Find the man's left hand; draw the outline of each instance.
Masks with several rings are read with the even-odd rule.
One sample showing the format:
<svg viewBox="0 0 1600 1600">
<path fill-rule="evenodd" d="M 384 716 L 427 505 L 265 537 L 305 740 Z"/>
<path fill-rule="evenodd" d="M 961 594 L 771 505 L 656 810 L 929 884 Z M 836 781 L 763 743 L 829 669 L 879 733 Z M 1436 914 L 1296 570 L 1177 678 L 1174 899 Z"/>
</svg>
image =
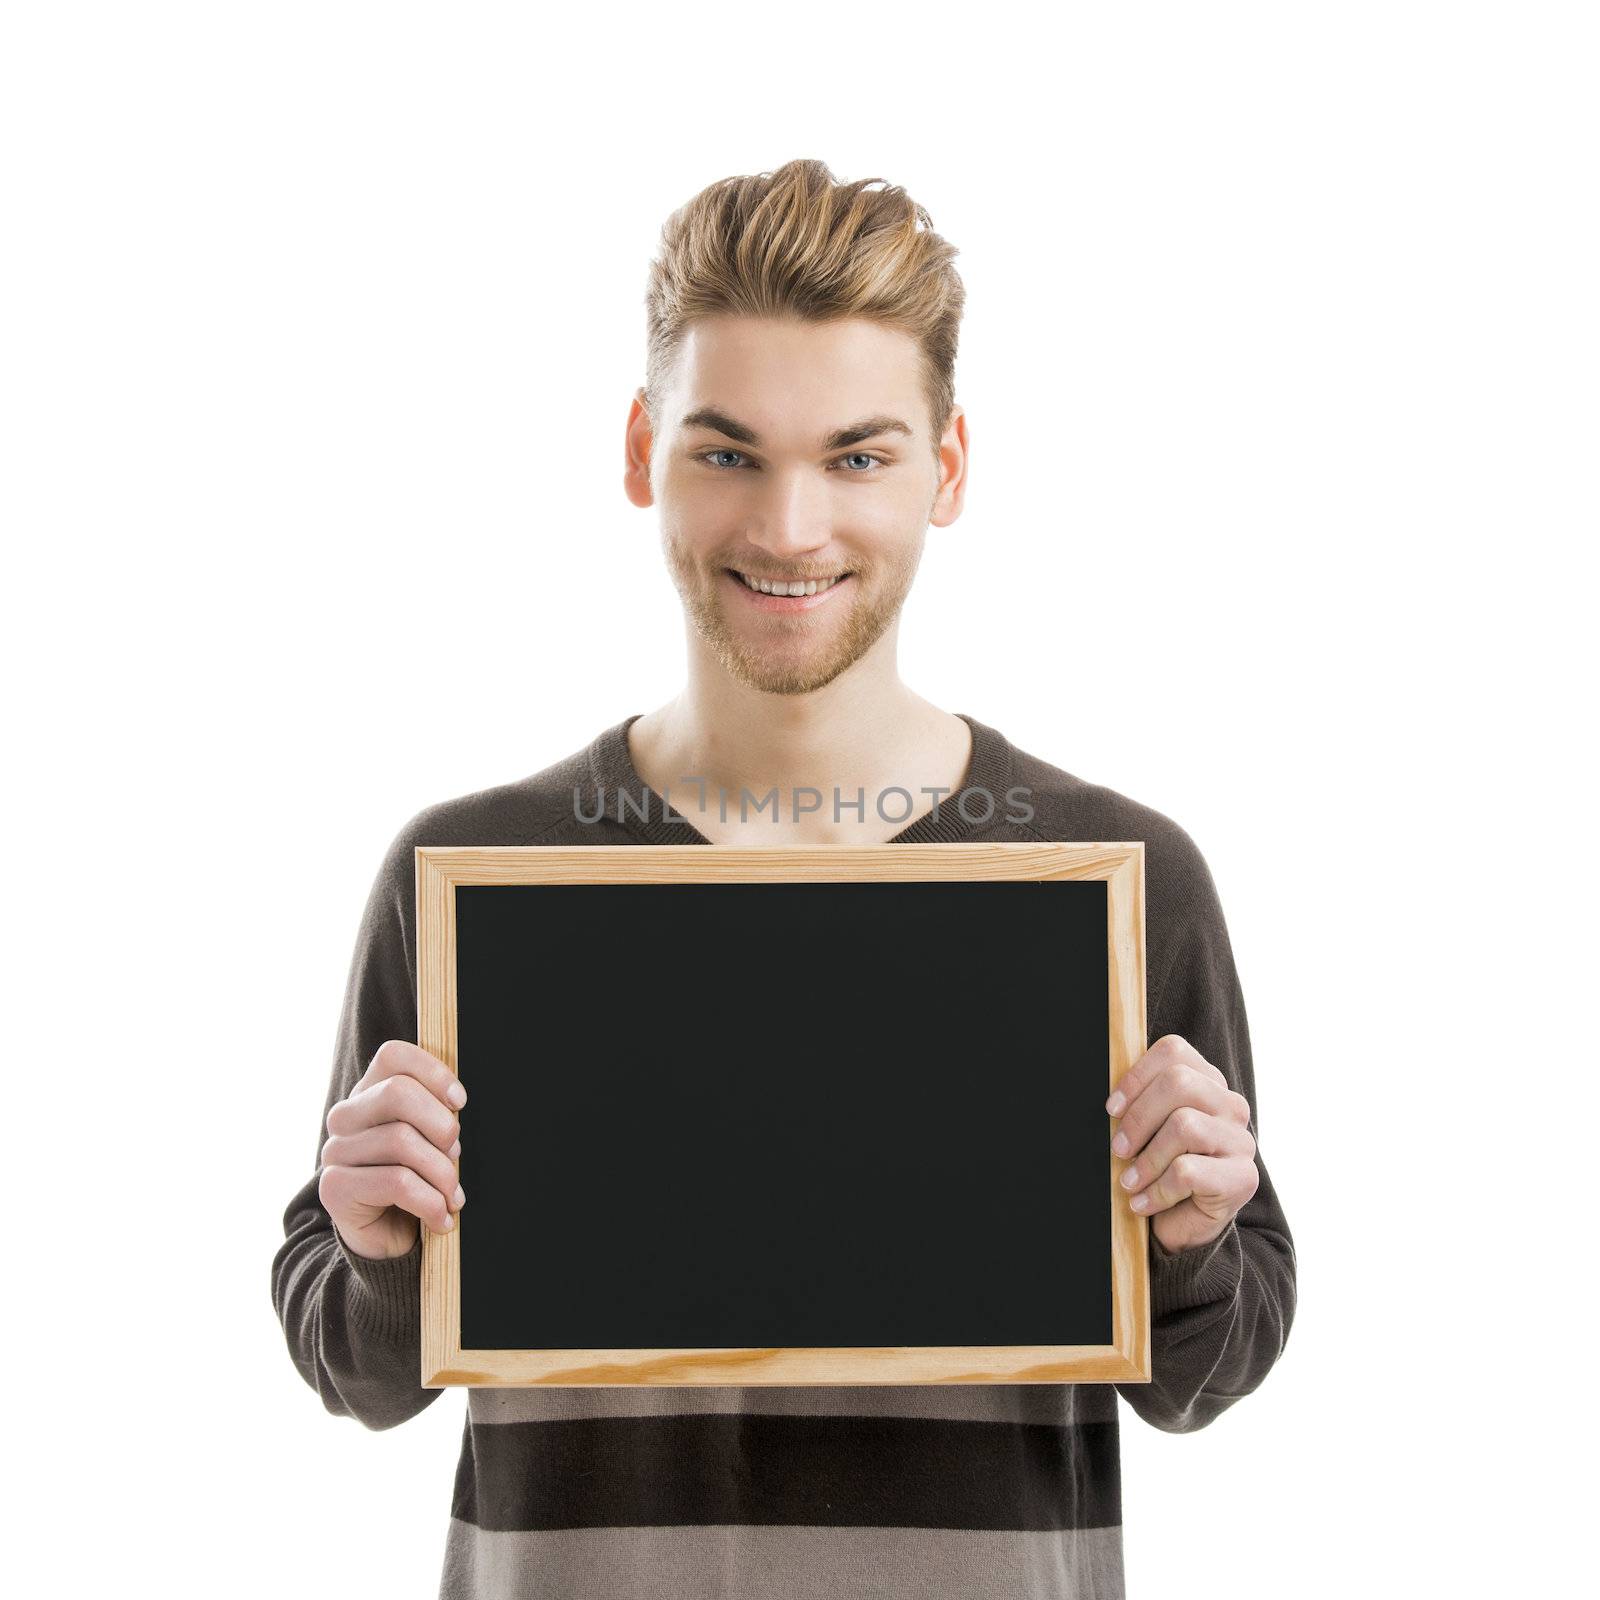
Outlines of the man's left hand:
<svg viewBox="0 0 1600 1600">
<path fill-rule="evenodd" d="M 1182 1037 L 1171 1033 L 1158 1039 L 1122 1076 L 1105 1109 L 1121 1123 L 1111 1149 L 1132 1162 L 1122 1175 L 1123 1190 L 1135 1212 L 1149 1216 L 1155 1238 L 1169 1254 L 1196 1247 L 1217 1238 L 1256 1191 L 1260 1177 L 1254 1159 L 1257 1144 L 1249 1129 L 1250 1105 L 1244 1096 L 1230 1088 L 1225 1076 Z"/>
</svg>

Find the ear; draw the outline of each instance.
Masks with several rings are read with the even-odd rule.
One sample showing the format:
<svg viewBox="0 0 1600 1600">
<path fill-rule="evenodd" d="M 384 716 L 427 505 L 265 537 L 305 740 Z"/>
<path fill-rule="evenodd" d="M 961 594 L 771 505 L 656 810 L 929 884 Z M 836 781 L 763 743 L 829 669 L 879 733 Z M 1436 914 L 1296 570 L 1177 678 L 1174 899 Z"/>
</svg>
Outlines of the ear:
<svg viewBox="0 0 1600 1600">
<path fill-rule="evenodd" d="M 625 456 L 624 489 L 631 502 L 641 508 L 651 506 L 654 502 L 650 473 L 654 439 L 650 418 L 645 406 L 645 391 L 642 386 L 637 390 L 630 406 L 625 427 Z"/>
<path fill-rule="evenodd" d="M 939 443 L 939 485 L 929 515 L 930 524 L 942 527 L 953 523 L 963 510 L 970 445 L 964 410 L 958 406 L 953 409 L 950 421 Z"/>
</svg>

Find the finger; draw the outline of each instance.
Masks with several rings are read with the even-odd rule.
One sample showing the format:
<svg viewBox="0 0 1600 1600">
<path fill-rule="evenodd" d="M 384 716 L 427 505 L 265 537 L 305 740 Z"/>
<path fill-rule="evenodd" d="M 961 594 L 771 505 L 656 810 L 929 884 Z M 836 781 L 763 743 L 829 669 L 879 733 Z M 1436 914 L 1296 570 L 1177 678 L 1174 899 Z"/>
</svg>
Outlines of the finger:
<svg viewBox="0 0 1600 1600">
<path fill-rule="evenodd" d="M 1180 1105 L 1167 1118 L 1137 1157 L 1122 1173 L 1120 1183 L 1130 1194 L 1145 1187 L 1163 1174 L 1175 1158 L 1184 1153 L 1209 1155 L 1255 1157 L 1256 1142 L 1248 1130 L 1224 1115 L 1203 1112 L 1191 1106 Z"/>
<path fill-rule="evenodd" d="M 1118 1130 L 1112 1141 L 1112 1150 L 1116 1155 L 1131 1159 L 1136 1158 L 1171 1114 L 1181 1106 L 1187 1105 L 1201 1112 L 1220 1115 L 1225 1111 L 1230 1089 L 1186 1060 L 1176 1060 L 1168 1063 L 1127 1106 L 1120 1117 Z"/>
<path fill-rule="evenodd" d="M 326 1209 L 335 1217 L 350 1215 L 357 1208 L 369 1208 L 375 1218 L 392 1205 L 406 1211 L 437 1232 L 448 1232 L 454 1224 L 446 1196 L 407 1166 L 387 1166 L 325 1167 L 319 1184 L 319 1196 Z"/>
<path fill-rule="evenodd" d="M 1106 1103 L 1108 1113 L 1117 1117 L 1166 1067 L 1179 1062 L 1187 1062 L 1203 1075 L 1214 1078 L 1219 1084 L 1226 1085 L 1226 1077 L 1219 1069 L 1211 1065 L 1190 1042 L 1178 1034 L 1166 1034 L 1157 1039 L 1118 1079 Z"/>
<path fill-rule="evenodd" d="M 439 1149 L 408 1123 L 392 1122 L 348 1135 L 335 1135 L 324 1143 L 321 1158 L 322 1166 L 407 1166 L 453 1201 L 459 1178 L 454 1158 Z"/>
<path fill-rule="evenodd" d="M 1198 1209 L 1213 1217 L 1233 1215 L 1251 1197 L 1258 1180 L 1254 1162 L 1238 1156 L 1222 1157 L 1183 1153 L 1173 1160 L 1158 1180 L 1132 1197 L 1129 1205 L 1141 1214 L 1151 1215 L 1176 1205 L 1185 1199 L 1192 1199 Z"/>
<path fill-rule="evenodd" d="M 358 1088 L 331 1108 L 327 1120 L 328 1133 L 343 1135 L 357 1133 L 364 1129 L 395 1121 L 409 1123 L 441 1150 L 449 1150 L 459 1136 L 459 1118 L 418 1080 L 406 1074 L 383 1077 L 365 1088 Z"/>
<path fill-rule="evenodd" d="M 1155 1041 L 1118 1079 L 1106 1104 L 1107 1111 L 1114 1116 L 1120 1115 L 1127 1104 L 1131 1103 L 1169 1062 L 1182 1059 L 1184 1052 L 1189 1048 L 1186 1041 L 1176 1034 L 1167 1034 Z"/>
<path fill-rule="evenodd" d="M 357 1087 L 364 1087 L 390 1076 L 402 1074 L 416 1078 L 445 1104 L 458 1109 L 465 1103 L 466 1093 L 457 1076 L 448 1065 L 416 1045 L 404 1040 L 387 1040 L 379 1046 Z"/>
<path fill-rule="evenodd" d="M 1219 1231 L 1219 1219 L 1224 1229 L 1228 1220 L 1215 1218 L 1200 1210 L 1192 1199 L 1187 1199 L 1151 1218 L 1150 1238 L 1161 1246 L 1163 1253 L 1170 1256 L 1215 1239 Z"/>
</svg>

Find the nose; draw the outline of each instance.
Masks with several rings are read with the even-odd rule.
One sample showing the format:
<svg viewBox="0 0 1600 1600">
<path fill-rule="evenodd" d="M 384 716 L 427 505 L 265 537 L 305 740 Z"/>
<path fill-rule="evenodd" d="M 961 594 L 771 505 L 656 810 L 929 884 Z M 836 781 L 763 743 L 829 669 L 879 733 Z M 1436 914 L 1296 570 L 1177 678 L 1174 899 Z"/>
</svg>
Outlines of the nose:
<svg viewBox="0 0 1600 1600">
<path fill-rule="evenodd" d="M 803 474 L 784 475 L 774 472 L 770 484 L 758 503 L 752 507 L 743 531 L 748 542 L 778 561 L 795 558 L 827 547 L 834 538 L 824 494 L 813 494 Z"/>
</svg>

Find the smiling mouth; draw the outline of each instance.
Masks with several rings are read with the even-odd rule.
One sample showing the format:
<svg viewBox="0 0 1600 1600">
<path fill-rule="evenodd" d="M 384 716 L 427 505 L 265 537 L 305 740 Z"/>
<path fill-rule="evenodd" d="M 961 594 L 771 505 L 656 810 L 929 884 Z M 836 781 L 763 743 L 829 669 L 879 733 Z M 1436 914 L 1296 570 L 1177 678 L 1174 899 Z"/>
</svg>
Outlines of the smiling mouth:
<svg viewBox="0 0 1600 1600">
<path fill-rule="evenodd" d="M 803 597 L 826 592 L 854 574 L 845 572 L 819 579 L 794 580 L 790 579 L 771 579 L 753 576 L 737 569 L 727 568 L 727 572 L 753 591 L 778 597 Z"/>
</svg>

